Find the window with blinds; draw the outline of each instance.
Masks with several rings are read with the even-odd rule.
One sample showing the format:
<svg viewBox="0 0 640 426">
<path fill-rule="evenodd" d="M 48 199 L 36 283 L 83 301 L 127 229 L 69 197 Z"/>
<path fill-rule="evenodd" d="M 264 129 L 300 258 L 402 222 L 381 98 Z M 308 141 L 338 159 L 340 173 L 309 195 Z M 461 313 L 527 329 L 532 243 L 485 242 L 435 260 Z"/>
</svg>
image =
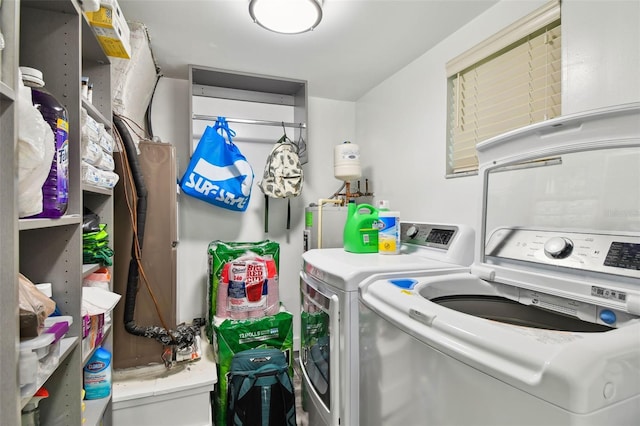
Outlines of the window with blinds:
<svg viewBox="0 0 640 426">
<path fill-rule="evenodd" d="M 451 61 L 447 64 L 448 90 L 447 177 L 464 175 L 477 171 L 478 163 L 475 147 L 477 143 L 510 130 L 559 116 L 561 112 L 561 31 L 559 2 L 555 0 Z"/>
</svg>

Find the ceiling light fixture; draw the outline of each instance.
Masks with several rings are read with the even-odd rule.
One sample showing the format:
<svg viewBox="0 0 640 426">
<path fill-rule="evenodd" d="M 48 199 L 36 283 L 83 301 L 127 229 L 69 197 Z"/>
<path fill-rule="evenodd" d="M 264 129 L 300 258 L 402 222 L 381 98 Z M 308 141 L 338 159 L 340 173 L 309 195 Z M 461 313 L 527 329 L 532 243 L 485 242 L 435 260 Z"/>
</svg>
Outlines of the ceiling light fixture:
<svg viewBox="0 0 640 426">
<path fill-rule="evenodd" d="M 322 18 L 322 0 L 249 0 L 249 12 L 254 22 L 266 29 L 274 32 L 286 34 L 297 34 L 313 30 L 320 22 Z"/>
</svg>

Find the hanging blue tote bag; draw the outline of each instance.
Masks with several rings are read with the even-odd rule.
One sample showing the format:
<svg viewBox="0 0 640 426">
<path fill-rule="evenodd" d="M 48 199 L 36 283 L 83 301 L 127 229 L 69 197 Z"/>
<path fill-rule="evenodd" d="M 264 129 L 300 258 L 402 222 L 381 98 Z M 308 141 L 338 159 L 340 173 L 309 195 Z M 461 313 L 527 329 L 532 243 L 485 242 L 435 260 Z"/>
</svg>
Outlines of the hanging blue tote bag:
<svg viewBox="0 0 640 426">
<path fill-rule="evenodd" d="M 254 176 L 252 168 L 244 156 L 232 141 L 235 132 L 229 128 L 225 118 L 218 117 L 215 124 L 206 128 L 192 156 L 189 164 L 180 182 L 181 189 L 187 194 L 219 207 L 235 211 L 245 211 L 249 202 Z"/>
</svg>

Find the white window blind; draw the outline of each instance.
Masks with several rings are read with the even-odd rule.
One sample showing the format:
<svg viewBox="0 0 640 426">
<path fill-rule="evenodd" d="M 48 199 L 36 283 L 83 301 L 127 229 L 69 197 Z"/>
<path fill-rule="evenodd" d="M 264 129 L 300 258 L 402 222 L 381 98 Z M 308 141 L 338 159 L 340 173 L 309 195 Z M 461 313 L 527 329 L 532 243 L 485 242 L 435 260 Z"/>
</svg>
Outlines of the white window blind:
<svg viewBox="0 0 640 426">
<path fill-rule="evenodd" d="M 477 143 L 510 130 L 556 117 L 561 114 L 561 32 L 559 3 L 554 1 L 448 63 L 447 67 L 449 90 L 448 106 L 447 165 L 448 176 L 477 170 L 478 162 L 475 148 Z"/>
</svg>

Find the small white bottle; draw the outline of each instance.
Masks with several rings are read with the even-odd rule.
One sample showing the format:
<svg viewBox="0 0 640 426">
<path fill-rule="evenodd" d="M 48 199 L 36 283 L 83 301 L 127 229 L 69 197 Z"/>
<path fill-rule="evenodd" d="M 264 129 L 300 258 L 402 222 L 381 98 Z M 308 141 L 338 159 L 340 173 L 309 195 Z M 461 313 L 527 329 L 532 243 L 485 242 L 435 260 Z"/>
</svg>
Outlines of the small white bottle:
<svg viewBox="0 0 640 426">
<path fill-rule="evenodd" d="M 81 77 L 81 94 L 83 98 L 83 99 L 87 100 L 88 98 L 88 85 L 89 79 L 90 78 L 82 76 L 84 77 Z"/>
<path fill-rule="evenodd" d="M 93 96 L 93 83 L 89 83 L 88 85 L 87 94 L 87 101 L 92 104 Z"/>
<path fill-rule="evenodd" d="M 397 211 L 389 211 L 389 202 L 385 200 L 381 200 L 378 205 L 378 225 L 379 229 L 378 240 L 378 254 L 400 254 L 401 243 L 400 226 L 400 213 Z"/>
</svg>

